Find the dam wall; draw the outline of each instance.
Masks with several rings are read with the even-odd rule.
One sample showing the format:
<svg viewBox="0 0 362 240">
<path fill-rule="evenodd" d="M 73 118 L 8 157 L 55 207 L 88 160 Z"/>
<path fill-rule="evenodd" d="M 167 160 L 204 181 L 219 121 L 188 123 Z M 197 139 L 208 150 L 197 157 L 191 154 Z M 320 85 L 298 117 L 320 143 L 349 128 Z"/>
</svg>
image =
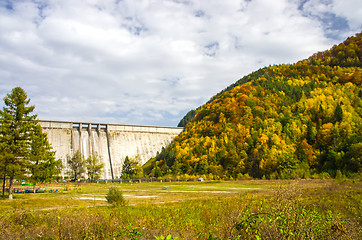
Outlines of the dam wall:
<svg viewBox="0 0 362 240">
<path fill-rule="evenodd" d="M 102 179 L 113 179 L 121 177 L 123 162 L 126 156 L 131 157 L 139 156 L 143 164 L 156 155 L 162 148 L 167 146 L 172 142 L 174 138 L 182 132 L 183 128 L 169 127 L 146 126 L 93 123 L 70 122 L 50 121 L 39 121 L 44 133 L 47 133 L 48 139 L 53 148 L 56 152 L 55 157 L 62 160 L 63 166 L 62 177 L 66 176 L 67 169 L 67 156 L 72 156 L 78 150 L 87 158 L 93 152 L 97 153 L 100 157 L 104 165 L 103 172 L 101 176 Z"/>
</svg>

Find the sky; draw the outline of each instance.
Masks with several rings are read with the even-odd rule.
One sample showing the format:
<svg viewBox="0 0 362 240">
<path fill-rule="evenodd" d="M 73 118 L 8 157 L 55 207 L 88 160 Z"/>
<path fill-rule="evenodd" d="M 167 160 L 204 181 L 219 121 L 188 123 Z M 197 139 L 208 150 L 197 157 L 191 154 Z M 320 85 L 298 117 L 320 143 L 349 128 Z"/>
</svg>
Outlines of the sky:
<svg viewBox="0 0 362 240">
<path fill-rule="evenodd" d="M 0 0 L 0 97 L 4 98 L 15 87 L 20 86 L 26 91 L 40 120 L 50 120 L 144 125 L 175 126 L 188 111 L 202 105 L 214 95 L 244 76 L 265 66 L 295 62 L 307 58 L 316 52 L 328 49 L 362 30 L 362 1 L 356 0 L 168 0 Z M 5 106 L 1 100 L 0 107 Z"/>
</svg>

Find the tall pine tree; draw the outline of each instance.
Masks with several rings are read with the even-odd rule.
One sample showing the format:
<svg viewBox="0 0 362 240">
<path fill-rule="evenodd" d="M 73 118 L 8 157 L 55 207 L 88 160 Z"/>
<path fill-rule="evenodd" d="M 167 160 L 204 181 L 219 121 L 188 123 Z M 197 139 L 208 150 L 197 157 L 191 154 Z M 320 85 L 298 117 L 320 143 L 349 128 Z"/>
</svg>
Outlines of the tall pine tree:
<svg viewBox="0 0 362 240">
<path fill-rule="evenodd" d="M 31 133 L 35 126 L 36 115 L 31 115 L 34 109 L 34 106 L 28 106 L 30 101 L 27 97 L 26 91 L 19 87 L 15 87 L 4 99 L 5 106 L 0 111 L 0 136 L 1 152 L 3 156 L 1 159 L 2 163 L 1 164 L 4 181 L 3 189 L 5 189 L 6 176 L 9 176 L 9 199 L 13 199 L 13 187 L 14 179 L 23 179 L 27 171 L 27 167 L 29 163 L 28 158 L 30 153 Z"/>
</svg>

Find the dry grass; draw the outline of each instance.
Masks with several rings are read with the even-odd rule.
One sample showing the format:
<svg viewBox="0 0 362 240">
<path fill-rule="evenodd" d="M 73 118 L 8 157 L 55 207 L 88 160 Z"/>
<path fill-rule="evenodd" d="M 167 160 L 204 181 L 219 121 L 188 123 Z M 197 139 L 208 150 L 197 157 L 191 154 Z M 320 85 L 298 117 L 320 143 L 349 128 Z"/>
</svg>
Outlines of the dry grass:
<svg viewBox="0 0 362 240">
<path fill-rule="evenodd" d="M 82 192 L 67 192 L 15 195 L 15 201 L 4 200 L 0 201 L 1 212 L 0 225 L 0 239 L 153 239 L 157 236 L 170 234 L 181 239 L 255 239 L 259 237 L 263 239 L 361 239 L 362 183 L 349 181 L 339 184 L 331 180 L 296 180 L 292 181 L 258 181 L 195 183 L 154 183 L 128 184 L 87 184 L 82 186 Z M 103 199 L 109 188 L 114 186 L 122 190 L 129 206 L 116 208 L 110 207 Z M 163 186 L 169 186 L 170 190 L 163 190 Z"/>
</svg>

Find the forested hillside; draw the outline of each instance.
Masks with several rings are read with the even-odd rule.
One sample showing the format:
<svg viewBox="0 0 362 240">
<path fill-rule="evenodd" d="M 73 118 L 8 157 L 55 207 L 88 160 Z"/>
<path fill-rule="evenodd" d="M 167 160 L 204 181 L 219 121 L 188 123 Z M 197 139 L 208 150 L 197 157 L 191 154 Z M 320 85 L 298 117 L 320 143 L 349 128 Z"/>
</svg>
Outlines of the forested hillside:
<svg viewBox="0 0 362 240">
<path fill-rule="evenodd" d="M 148 173 L 153 176 L 189 174 L 190 175 L 204 175 L 209 178 L 235 178 L 247 174 L 256 178 L 280 178 L 309 177 L 317 173 L 325 172 L 333 176 L 338 170 L 347 175 L 360 172 L 362 161 L 362 67 L 362 32 L 327 51 L 318 53 L 307 59 L 294 64 L 273 66 L 261 69 L 243 78 L 214 97 L 207 103 L 185 118 L 183 124 L 187 124 L 183 133 L 176 138 L 169 148 L 165 149 L 154 159 Z"/>
</svg>

